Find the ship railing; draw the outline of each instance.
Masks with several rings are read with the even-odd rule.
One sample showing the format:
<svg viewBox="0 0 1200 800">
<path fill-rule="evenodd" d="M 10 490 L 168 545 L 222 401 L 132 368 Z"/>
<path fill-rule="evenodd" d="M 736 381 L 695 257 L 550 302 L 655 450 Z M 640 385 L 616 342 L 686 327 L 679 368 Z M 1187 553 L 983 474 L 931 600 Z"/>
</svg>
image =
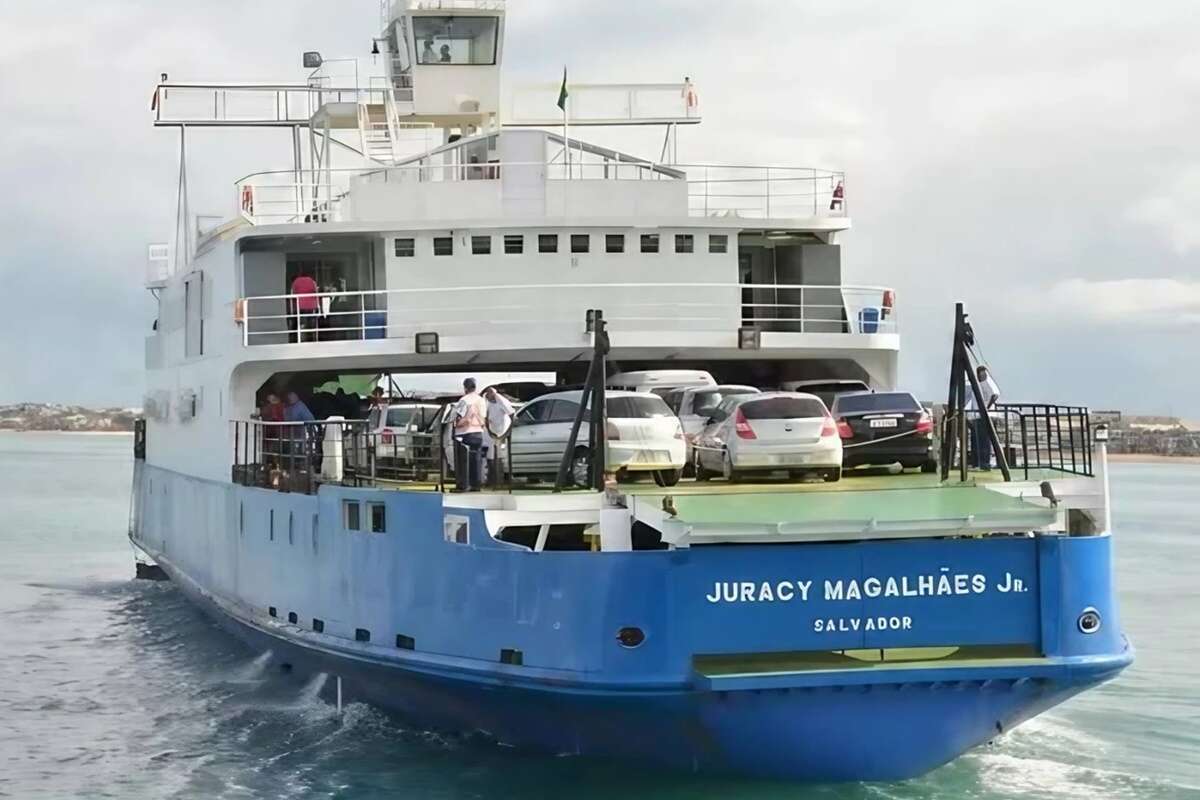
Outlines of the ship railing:
<svg viewBox="0 0 1200 800">
<path fill-rule="evenodd" d="M 738 329 L 751 329 L 760 333 L 841 334 L 894 334 L 900 331 L 893 290 L 881 286 L 711 283 L 607 283 L 463 286 L 321 293 L 315 297 L 290 294 L 250 297 L 237 303 L 245 346 L 381 339 L 417 340 L 419 335 L 503 338 L 506 334 L 521 335 L 536 330 L 567 334 L 581 331 L 589 308 L 603 307 L 612 332 L 658 331 L 738 334 Z M 555 296 L 555 304 L 545 304 L 546 296 Z"/>
<path fill-rule="evenodd" d="M 564 150 L 541 162 L 462 162 L 458 152 L 441 153 L 397 166 L 322 170 L 314 181 L 292 170 L 251 173 L 235 183 L 236 195 L 243 216 L 250 224 L 261 225 L 343 220 L 336 213 L 318 220 L 309 216 L 312 195 L 341 199 L 352 191 L 356 183 L 396 185 L 401 190 L 419 191 L 422 184 L 491 182 L 502 181 L 507 171 L 533 172 L 544 181 L 578 183 L 618 181 L 680 181 L 686 185 L 686 215 L 693 218 L 806 219 L 846 216 L 847 207 L 844 172 L 803 167 L 683 165 L 606 158 Z M 548 203 L 545 216 L 568 215 L 570 207 L 557 210 Z M 632 196 L 629 209 L 611 208 L 611 214 L 637 214 Z"/>
<path fill-rule="evenodd" d="M 990 415 L 1009 466 L 1015 471 L 1022 470 L 1025 478 L 1029 480 L 1031 470 L 1049 470 L 1084 476 L 1093 476 L 1093 440 L 1089 408 L 1065 405 L 1004 403 L 995 405 Z"/>
<path fill-rule="evenodd" d="M 329 78 L 318 76 L 305 83 L 162 83 L 156 87 L 151 103 L 157 126 L 181 125 L 196 126 L 214 125 L 227 126 L 283 126 L 306 125 L 323 105 L 330 103 L 384 104 L 387 87 L 338 86 Z"/>
<path fill-rule="evenodd" d="M 405 430 L 376 430 L 368 420 L 347 420 L 339 418 L 302 422 L 269 422 L 259 419 L 233 420 L 232 482 L 239 485 L 292 493 L 315 494 L 321 484 L 361 487 L 417 486 L 442 492 L 455 483 L 456 462 L 469 456 L 465 448 L 453 440 L 447 422 L 450 405 L 443 405 L 437 414 Z M 490 449 L 490 459 L 482 462 L 484 484 L 490 489 L 511 491 L 516 487 L 507 436 L 501 436 Z M 522 478 L 522 487 L 553 489 L 552 483 Z"/>
</svg>

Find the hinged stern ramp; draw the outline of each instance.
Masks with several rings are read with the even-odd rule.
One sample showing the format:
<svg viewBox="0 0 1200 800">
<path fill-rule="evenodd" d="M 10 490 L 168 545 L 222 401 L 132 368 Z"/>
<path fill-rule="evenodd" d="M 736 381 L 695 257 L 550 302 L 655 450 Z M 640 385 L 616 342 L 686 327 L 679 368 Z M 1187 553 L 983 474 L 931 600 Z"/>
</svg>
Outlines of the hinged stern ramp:
<svg viewBox="0 0 1200 800">
<path fill-rule="evenodd" d="M 912 489 L 699 494 L 642 495 L 629 497 L 632 517 L 663 532 L 663 540 L 677 547 L 703 544 L 811 542 L 989 534 L 996 532 L 1044 532 L 1062 524 L 1062 512 L 1042 499 L 1008 495 L 988 488 L 967 485 Z M 674 507 L 674 515 L 663 510 L 665 501 Z"/>
</svg>

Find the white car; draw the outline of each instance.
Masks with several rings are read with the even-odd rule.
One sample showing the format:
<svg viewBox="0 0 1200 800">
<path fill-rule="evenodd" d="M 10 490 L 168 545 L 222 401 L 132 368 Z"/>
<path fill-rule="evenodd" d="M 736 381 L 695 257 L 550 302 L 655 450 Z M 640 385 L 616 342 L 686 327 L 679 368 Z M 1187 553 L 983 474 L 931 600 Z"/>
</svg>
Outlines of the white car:
<svg viewBox="0 0 1200 800">
<path fill-rule="evenodd" d="M 674 411 L 681 421 L 687 446 L 687 463 L 694 464 L 692 444 L 708 424 L 713 412 L 726 400 L 731 397 L 752 395 L 761 393 L 758 388 L 745 385 L 718 385 L 680 389 L 667 393 L 664 398 L 670 408 Z"/>
<path fill-rule="evenodd" d="M 367 427 L 369 436 L 368 440 L 373 446 L 376 462 L 382 465 L 409 466 L 419 459 L 429 461 L 433 458 L 435 437 L 430 436 L 427 431 L 441 412 L 441 407 L 438 403 L 422 402 L 401 402 L 373 408 L 369 412 Z"/>
<path fill-rule="evenodd" d="M 662 396 L 673 390 L 691 387 L 716 386 L 716 381 L 708 371 L 697 370 L 660 369 L 618 373 L 609 377 L 607 381 L 607 389 L 644 393 L 652 393 Z"/>
<path fill-rule="evenodd" d="M 712 415 L 712 421 L 697 438 L 694 446 L 697 479 L 703 481 L 720 474 L 732 482 L 749 472 L 768 472 L 785 470 L 792 474 L 817 474 L 830 483 L 841 478 L 842 443 L 836 424 L 823 402 L 816 395 L 788 392 L 772 392 L 758 394 L 733 396 L 721 403 Z"/>
<path fill-rule="evenodd" d="M 670 486 L 678 482 L 687 459 L 682 424 L 660 397 L 644 393 L 608 391 L 606 395 L 607 425 L 606 429 L 607 469 L 619 475 L 650 472 L 659 485 Z M 552 476 L 557 474 L 563 453 L 566 449 L 582 395 L 582 391 L 567 391 L 542 396 L 525 405 L 515 418 L 510 440 L 513 475 Z M 588 419 L 585 415 L 571 463 L 571 478 L 576 485 L 586 485 L 589 477 L 590 447 Z"/>
</svg>

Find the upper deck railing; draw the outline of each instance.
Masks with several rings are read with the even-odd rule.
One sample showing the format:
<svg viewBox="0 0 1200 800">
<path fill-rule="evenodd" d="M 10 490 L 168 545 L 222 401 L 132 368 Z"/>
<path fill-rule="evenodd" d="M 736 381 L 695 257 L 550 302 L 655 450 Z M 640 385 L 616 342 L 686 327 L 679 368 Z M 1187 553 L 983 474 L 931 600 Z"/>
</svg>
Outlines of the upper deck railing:
<svg viewBox="0 0 1200 800">
<path fill-rule="evenodd" d="M 302 303 L 299 295 L 258 296 L 240 300 L 239 311 L 244 346 L 400 338 L 415 341 L 418 334 L 437 333 L 440 337 L 496 343 L 523 341 L 530 346 L 544 347 L 584 333 L 588 308 L 603 308 L 612 333 L 645 333 L 728 338 L 736 345 L 738 328 L 755 328 L 763 333 L 840 334 L 898 334 L 895 292 L 885 287 L 774 284 L 613 282 L 603 283 L 450 286 L 353 292 L 322 292 Z"/>
<path fill-rule="evenodd" d="M 542 162 L 513 162 L 437 163 L 424 160 L 392 167 L 322 170 L 317 181 L 297 182 L 295 171 L 259 172 L 237 181 L 236 190 L 241 216 L 252 225 L 351 221 L 344 202 L 357 183 L 396 185 L 397 191 L 420 192 L 425 184 L 503 182 L 506 172 L 517 169 L 549 183 L 569 183 L 577 188 L 602 182 L 679 181 L 686 186 L 686 211 L 681 207 L 680 214 L 696 218 L 805 219 L 847 216 L 844 172 L 802 167 L 659 164 L 645 161 L 613 160 L 581 162 L 553 159 Z M 608 216 L 639 215 L 636 195 L 631 194 L 624 200 L 609 198 L 606 211 Z M 554 216 L 555 208 L 547 206 L 547 216 Z"/>
</svg>

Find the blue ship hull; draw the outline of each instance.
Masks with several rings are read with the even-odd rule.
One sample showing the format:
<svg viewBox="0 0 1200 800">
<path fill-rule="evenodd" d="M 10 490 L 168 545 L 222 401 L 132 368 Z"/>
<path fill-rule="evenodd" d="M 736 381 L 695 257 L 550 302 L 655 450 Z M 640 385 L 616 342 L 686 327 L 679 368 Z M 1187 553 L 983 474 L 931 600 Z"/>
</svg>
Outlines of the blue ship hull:
<svg viewBox="0 0 1200 800">
<path fill-rule="evenodd" d="M 323 488 L 318 499 L 213 485 L 163 473 L 153 477 L 172 495 L 200 503 L 188 511 L 142 508 L 133 541 L 157 560 L 186 594 L 252 647 L 302 671 L 340 677 L 345 697 L 395 710 L 417 726 L 455 732 L 483 732 L 500 743 L 546 752 L 633 760 L 677 769 L 812 781 L 893 780 L 919 776 L 1077 693 L 1113 677 L 1132 661 L 1133 653 L 1119 630 L 1111 580 L 1109 536 L 1012 538 L 718 548 L 617 554 L 519 552 L 472 526 L 470 545 L 447 543 L 441 532 L 444 512 L 472 517 L 472 510 L 442 508 L 441 496 Z M 952 644 L 977 647 L 1025 645 L 1037 648 L 1034 657 L 875 664 L 856 668 L 704 670 L 702 657 Z M 346 498 L 385 502 L 402 536 L 352 535 L 328 525 Z M 967 576 L 958 594 L 925 596 L 923 571 Z M 856 598 L 844 574 L 873 590 L 871 576 L 897 576 L 897 595 Z M 304 549 L 343 578 L 335 585 L 324 585 L 318 565 L 306 573 L 284 561 Z M 614 631 L 631 623 L 645 628 L 646 644 L 631 650 L 615 643 Z M 1101 632 L 1084 635 L 1075 624 L 1083 608 L 1096 609 L 1105 622 Z M 312 631 L 313 602 L 330 608 L 323 632 Z M 523 665 L 499 663 L 502 646 L 522 651 Z M 371 643 L 354 640 L 358 617 L 373 632 Z M 1021 591 L 999 592 L 1019 574 L 1027 581 Z M 271 594 L 282 598 L 272 618 L 264 604 Z M 413 649 L 400 649 L 391 637 L 412 636 Z M 825 592 L 809 587 L 803 606 L 798 595 L 806 579 Z M 295 625 L 283 621 L 290 608 L 300 608 Z M 313 520 L 300 536 L 294 519 Z M 253 523 L 267 511 L 270 530 Z M 974 575 L 987 591 L 970 592 Z"/>
</svg>

